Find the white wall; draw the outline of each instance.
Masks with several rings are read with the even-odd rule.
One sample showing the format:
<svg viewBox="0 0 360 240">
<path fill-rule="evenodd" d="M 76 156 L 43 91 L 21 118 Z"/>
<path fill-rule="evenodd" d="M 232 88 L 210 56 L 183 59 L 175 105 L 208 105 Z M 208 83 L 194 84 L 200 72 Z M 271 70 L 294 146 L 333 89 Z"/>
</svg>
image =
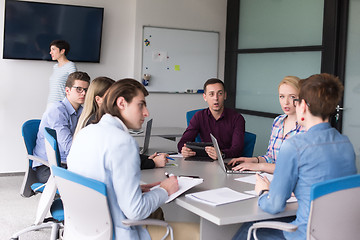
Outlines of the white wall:
<svg viewBox="0 0 360 240">
<path fill-rule="evenodd" d="M 78 69 L 89 73 L 92 78 L 103 75 L 116 79 L 127 77 L 141 78 L 141 71 L 142 26 L 147 25 L 188 29 L 220 31 L 219 77 L 223 79 L 225 48 L 226 13 L 226 0 L 185 0 L 179 1 L 169 0 L 55 0 L 41 2 L 47 2 L 89 6 L 104 7 L 104 18 L 101 59 L 99 64 L 89 63 L 77 63 Z M 24 121 L 33 118 L 40 118 L 45 108 L 48 90 L 48 79 L 51 73 L 53 62 L 24 60 L 14 60 L 0 59 L 0 83 L 1 87 L 0 102 L 0 173 L 25 171 L 25 151 L 21 135 L 21 126 Z M 200 95 L 168 94 L 153 94 L 148 97 L 149 110 L 155 126 L 186 126 L 185 112 L 190 109 L 205 107 L 205 103 Z M 0 26 L 3 26 L 5 0 L 0 0 Z M 3 39 L 3 28 L 1 28 L 0 39 Z M 2 52 L 2 40 L 0 46 Z"/>
<path fill-rule="evenodd" d="M 33 118 L 40 118 L 45 108 L 47 99 L 48 89 L 48 80 L 51 74 L 53 62 L 24 60 L 16 60 L 0 59 L 0 83 L 1 87 L 0 102 L 0 172 L 16 172 L 25 170 L 25 151 L 21 135 L 21 126 L 24 121 Z M 103 75 L 118 79 L 125 77 L 133 77 L 134 59 L 134 50 L 135 35 L 134 31 L 135 21 L 135 1 L 129 0 L 71 0 L 63 1 L 59 0 L 50 2 L 78 5 L 104 7 L 105 9 L 101 55 L 101 64 L 87 63 L 77 63 L 78 69 L 89 73 L 92 78 Z M 0 1 L 0 26 L 3 26 L 4 12 L 4 0 Z M 0 32 L 0 39 L 3 39 L 3 29 Z M 3 49 L 1 40 L 1 50 Z"/>
</svg>

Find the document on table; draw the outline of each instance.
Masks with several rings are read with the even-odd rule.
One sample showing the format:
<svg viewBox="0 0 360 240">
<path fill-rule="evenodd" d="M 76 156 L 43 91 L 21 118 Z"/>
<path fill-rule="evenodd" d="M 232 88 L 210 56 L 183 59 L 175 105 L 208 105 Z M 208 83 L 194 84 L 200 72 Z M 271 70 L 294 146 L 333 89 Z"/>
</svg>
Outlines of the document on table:
<svg viewBox="0 0 360 240">
<path fill-rule="evenodd" d="M 197 185 L 201 184 L 203 181 L 203 179 L 201 178 L 183 177 L 178 177 L 179 190 L 176 192 L 170 195 L 166 203 L 168 203 L 170 202 L 183 193 Z"/>
<path fill-rule="evenodd" d="M 237 178 L 233 179 L 235 180 L 243 182 L 252 184 L 256 184 L 256 175 L 254 174 L 255 175 L 250 175 L 245 177 Z M 272 181 L 273 177 L 273 175 L 271 174 L 265 173 L 260 174 L 263 176 L 266 176 L 270 182 Z"/>
<path fill-rule="evenodd" d="M 255 196 L 238 192 L 226 187 L 215 189 L 194 193 L 188 194 L 184 196 L 197 201 L 213 206 L 216 206 L 229 203 L 247 199 L 255 197 Z"/>
<path fill-rule="evenodd" d="M 291 196 L 286 202 L 288 203 L 297 202 L 297 200 L 295 196 Z M 251 190 L 247 191 L 244 191 L 244 193 L 251 194 L 257 196 L 258 196 L 258 195 L 255 190 Z"/>
</svg>

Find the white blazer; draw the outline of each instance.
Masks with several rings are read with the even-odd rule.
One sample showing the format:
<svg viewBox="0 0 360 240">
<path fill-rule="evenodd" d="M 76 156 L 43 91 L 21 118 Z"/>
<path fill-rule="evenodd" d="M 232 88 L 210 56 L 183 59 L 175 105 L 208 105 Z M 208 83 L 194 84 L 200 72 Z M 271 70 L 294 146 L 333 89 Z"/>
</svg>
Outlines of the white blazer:
<svg viewBox="0 0 360 240">
<path fill-rule="evenodd" d="M 128 133 L 128 130 L 124 124 L 119 118 L 107 114 L 103 116 L 98 124 L 92 124 L 84 128 L 79 132 L 74 140 L 67 159 L 68 168 L 69 170 L 87 177 L 95 179 L 105 183 L 107 187 L 109 203 L 113 221 L 116 239 L 150 239 L 148 231 L 140 226 L 136 227 L 126 227 L 120 222 L 124 219 L 140 220 L 146 218 L 169 198 L 166 190 L 162 188 L 158 188 L 143 194 L 140 187 L 140 178 L 141 174 L 140 167 L 139 149 L 137 144 L 133 137 Z"/>
</svg>

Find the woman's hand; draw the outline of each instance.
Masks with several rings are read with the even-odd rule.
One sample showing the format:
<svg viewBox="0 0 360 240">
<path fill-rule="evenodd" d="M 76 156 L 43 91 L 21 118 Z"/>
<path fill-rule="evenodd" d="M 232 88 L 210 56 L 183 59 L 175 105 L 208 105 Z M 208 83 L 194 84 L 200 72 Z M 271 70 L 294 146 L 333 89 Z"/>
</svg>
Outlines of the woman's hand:
<svg viewBox="0 0 360 240">
<path fill-rule="evenodd" d="M 152 159 L 154 161 L 155 165 L 155 167 L 165 167 L 166 163 L 168 163 L 168 159 L 167 158 L 169 155 L 165 153 L 158 153 L 160 154 L 154 153 L 153 155 L 149 156 L 149 159 Z"/>
<path fill-rule="evenodd" d="M 243 162 L 236 166 L 232 168 L 233 170 L 240 171 L 250 170 L 251 171 L 261 171 L 260 166 L 260 164 L 256 163 Z"/>
<path fill-rule="evenodd" d="M 227 164 L 230 165 L 234 166 L 237 165 L 239 163 L 246 162 L 250 162 L 248 163 L 255 162 L 253 163 L 257 162 L 257 158 L 255 157 L 240 157 L 238 158 L 234 158 Z"/>
</svg>

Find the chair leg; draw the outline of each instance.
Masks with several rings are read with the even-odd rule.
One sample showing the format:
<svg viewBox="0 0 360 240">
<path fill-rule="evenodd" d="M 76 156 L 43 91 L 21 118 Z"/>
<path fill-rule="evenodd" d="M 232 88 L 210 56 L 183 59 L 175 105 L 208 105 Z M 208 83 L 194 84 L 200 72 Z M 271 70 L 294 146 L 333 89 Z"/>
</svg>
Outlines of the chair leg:
<svg viewBox="0 0 360 240">
<path fill-rule="evenodd" d="M 53 238 L 53 236 L 57 237 L 59 229 L 61 225 L 59 223 L 51 222 L 46 222 L 48 223 L 43 223 L 39 225 L 33 225 L 22 230 L 12 235 L 11 240 L 18 240 L 20 235 L 21 235 L 25 233 L 42 229 L 47 228 L 52 228 L 51 235 L 51 239 L 52 239 L 56 240 L 58 238 Z"/>
</svg>

